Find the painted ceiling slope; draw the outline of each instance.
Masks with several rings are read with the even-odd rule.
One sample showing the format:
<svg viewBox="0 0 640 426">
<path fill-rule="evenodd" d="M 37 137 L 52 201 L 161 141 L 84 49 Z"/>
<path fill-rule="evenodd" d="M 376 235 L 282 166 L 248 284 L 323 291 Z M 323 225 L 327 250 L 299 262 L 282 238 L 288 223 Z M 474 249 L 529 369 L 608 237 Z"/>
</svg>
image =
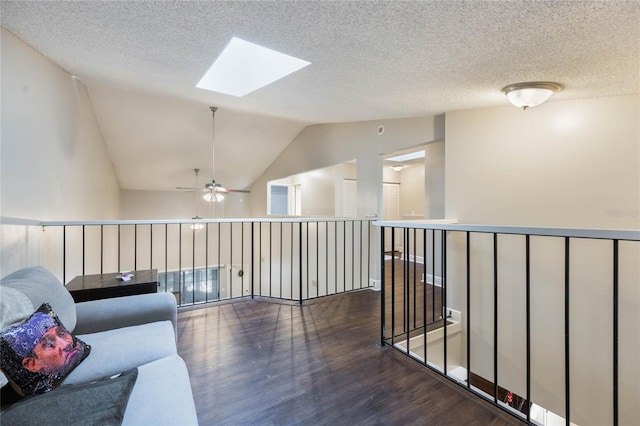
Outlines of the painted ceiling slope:
<svg viewBox="0 0 640 426">
<path fill-rule="evenodd" d="M 137 92 L 98 85 L 92 85 L 88 90 L 122 189 L 174 190 L 176 186 L 191 187 L 195 185 L 194 167 L 200 169 L 198 182 L 201 187 L 212 178 L 212 114 L 208 105 L 169 96 Z M 215 150 L 216 180 L 229 188 L 240 189 L 248 188 L 278 156 L 305 126 L 299 122 L 249 113 L 239 113 L 232 110 L 220 108 L 215 115 Z"/>
<path fill-rule="evenodd" d="M 193 156 L 177 153 L 168 135 L 183 135 L 180 144 L 197 144 L 197 153 L 206 151 L 201 140 L 208 129 L 208 105 L 219 106 L 219 172 L 226 177 L 240 176 L 239 185 L 252 183 L 306 124 L 371 120 L 429 115 L 455 110 L 508 104 L 500 88 L 517 81 L 554 80 L 566 86 L 551 101 L 640 93 L 640 1 L 405 1 L 281 1 L 157 2 L 153 1 L 33 2 L 1 1 L 1 25 L 87 84 L 114 163 L 151 163 L 144 155 L 156 149 L 154 163 L 132 172 L 131 167 L 116 170 L 123 189 L 171 189 L 189 179 L 189 171 L 195 167 Z M 313 64 L 278 82 L 240 98 L 195 89 L 195 85 L 233 35 L 309 61 Z M 235 163 L 236 147 L 222 147 L 244 142 L 261 161 Z M 152 124 L 175 121 L 164 141 Z M 138 121 L 135 150 L 122 140 Z M 144 104 L 154 105 L 153 98 L 162 99 L 163 108 L 146 108 Z"/>
</svg>

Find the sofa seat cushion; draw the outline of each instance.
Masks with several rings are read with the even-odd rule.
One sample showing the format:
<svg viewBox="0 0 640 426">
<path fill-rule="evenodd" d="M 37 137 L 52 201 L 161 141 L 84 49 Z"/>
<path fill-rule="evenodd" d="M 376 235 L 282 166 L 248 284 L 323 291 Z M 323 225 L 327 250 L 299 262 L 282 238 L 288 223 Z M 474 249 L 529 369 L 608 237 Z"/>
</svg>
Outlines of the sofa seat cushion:
<svg viewBox="0 0 640 426">
<path fill-rule="evenodd" d="M 89 382 L 99 378 L 114 375 L 167 356 L 173 355 L 177 353 L 174 330 L 171 321 L 161 321 L 89 334 L 78 335 L 78 337 L 91 346 L 91 354 L 68 375 L 63 385 Z"/>
<path fill-rule="evenodd" d="M 186 426 L 198 424 L 197 416 L 188 372 L 184 361 L 177 355 L 173 355 L 138 367 L 138 377 L 129 398 L 129 402 L 123 418 L 123 425 L 152 425 L 156 426 L 167 425 L 173 426 L 177 425 Z"/>
</svg>

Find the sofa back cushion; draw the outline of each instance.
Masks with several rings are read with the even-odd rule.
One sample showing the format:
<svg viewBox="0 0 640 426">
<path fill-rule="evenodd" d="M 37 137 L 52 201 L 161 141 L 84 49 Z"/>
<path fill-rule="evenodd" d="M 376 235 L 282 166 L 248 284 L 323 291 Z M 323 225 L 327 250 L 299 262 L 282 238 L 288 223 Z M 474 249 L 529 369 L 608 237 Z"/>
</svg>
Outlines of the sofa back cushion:
<svg viewBox="0 0 640 426">
<path fill-rule="evenodd" d="M 4 287 L 0 285 L 0 332 L 3 331 L 11 326 L 20 322 L 29 317 L 35 310 L 30 300 L 20 291 L 10 287 Z M 5 373 L 0 372 L 0 387 L 4 387 L 8 382 L 8 380 L 4 374 Z"/>
<path fill-rule="evenodd" d="M 43 267 L 38 266 L 21 269 L 10 274 L 0 280 L 0 286 L 16 289 L 22 293 L 30 300 L 32 305 L 36 308 L 47 302 L 56 313 L 61 321 L 69 331 L 73 332 L 76 325 L 76 317 L 75 304 L 71 295 L 62 283 L 49 271 Z"/>
<path fill-rule="evenodd" d="M 18 290 L 10 287 L 5 287 L 0 285 L 0 331 L 2 331 L 9 327 L 22 321 L 33 313 L 35 309 L 29 298 L 25 294 Z"/>
</svg>

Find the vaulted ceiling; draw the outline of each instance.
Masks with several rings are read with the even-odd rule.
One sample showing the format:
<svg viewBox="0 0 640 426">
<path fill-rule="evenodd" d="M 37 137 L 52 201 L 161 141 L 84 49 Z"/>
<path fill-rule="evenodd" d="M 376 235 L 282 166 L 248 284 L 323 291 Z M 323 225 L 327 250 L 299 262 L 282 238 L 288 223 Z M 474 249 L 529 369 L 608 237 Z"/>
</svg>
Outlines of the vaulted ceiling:
<svg viewBox="0 0 640 426">
<path fill-rule="evenodd" d="M 78 77 L 87 87 L 122 189 L 168 190 L 193 183 L 193 168 L 199 167 L 206 178 L 211 174 L 211 104 L 220 108 L 216 116 L 216 178 L 229 186 L 248 187 L 307 124 L 375 120 L 436 114 L 456 110 L 508 104 L 500 88 L 515 82 L 546 80 L 559 82 L 566 87 L 552 99 L 575 99 L 636 93 L 640 91 L 640 3 L 636 1 L 203 1 L 164 2 L 154 1 L 31 2 L 1 1 L 1 25 L 71 74 Z M 233 36 L 310 61 L 311 65 L 271 85 L 240 98 L 204 91 L 194 86 Z"/>
</svg>

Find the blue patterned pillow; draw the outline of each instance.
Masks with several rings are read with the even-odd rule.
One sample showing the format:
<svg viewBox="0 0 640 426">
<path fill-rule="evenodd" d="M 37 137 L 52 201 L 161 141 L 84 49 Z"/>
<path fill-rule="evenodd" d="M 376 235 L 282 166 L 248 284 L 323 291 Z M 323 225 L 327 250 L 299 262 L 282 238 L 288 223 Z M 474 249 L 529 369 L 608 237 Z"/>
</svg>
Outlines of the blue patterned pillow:
<svg viewBox="0 0 640 426">
<path fill-rule="evenodd" d="M 73 336 L 62 324 L 47 302 L 43 303 L 31 316 L 21 323 L 11 327 L 0 333 L 0 366 L 14 388 L 21 396 L 47 392 L 57 387 L 72 370 L 89 355 L 91 347 Z"/>
</svg>

